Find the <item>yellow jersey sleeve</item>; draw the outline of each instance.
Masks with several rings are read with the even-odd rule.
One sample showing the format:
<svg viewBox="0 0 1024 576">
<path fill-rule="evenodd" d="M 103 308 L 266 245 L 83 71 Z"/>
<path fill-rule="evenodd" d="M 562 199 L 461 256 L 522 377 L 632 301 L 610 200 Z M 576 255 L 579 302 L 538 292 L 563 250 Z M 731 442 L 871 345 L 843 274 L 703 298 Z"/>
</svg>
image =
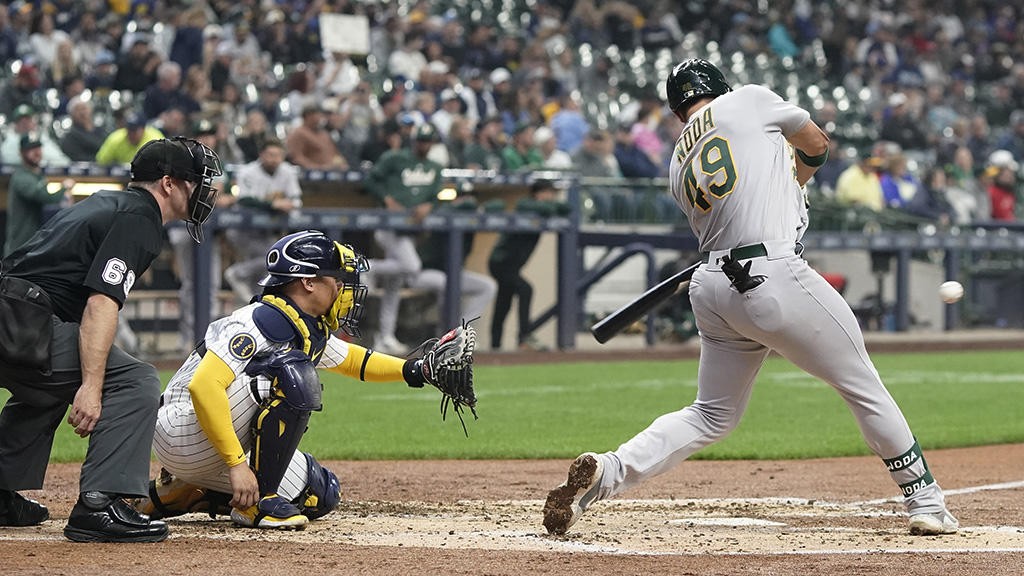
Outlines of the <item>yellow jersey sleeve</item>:
<svg viewBox="0 0 1024 576">
<path fill-rule="evenodd" d="M 370 351 L 363 347 L 349 343 L 348 348 L 348 353 L 343 361 L 336 366 L 325 368 L 329 371 L 368 382 L 381 382 L 404 381 L 403 370 L 406 360 L 381 353 Z"/>
<path fill-rule="evenodd" d="M 208 350 L 197 367 L 188 388 L 199 424 L 226 464 L 230 467 L 246 461 L 245 453 L 233 428 L 231 411 L 226 390 L 235 379 L 235 375 L 228 365 L 215 353 Z"/>
</svg>

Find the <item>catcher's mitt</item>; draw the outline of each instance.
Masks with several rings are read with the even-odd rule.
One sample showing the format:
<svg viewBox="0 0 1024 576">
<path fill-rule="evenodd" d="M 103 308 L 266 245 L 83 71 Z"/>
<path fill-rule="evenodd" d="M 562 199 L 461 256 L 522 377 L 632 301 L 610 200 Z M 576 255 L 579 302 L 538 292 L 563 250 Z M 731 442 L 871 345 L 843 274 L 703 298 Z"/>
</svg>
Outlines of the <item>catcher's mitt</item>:
<svg viewBox="0 0 1024 576">
<path fill-rule="evenodd" d="M 473 386 L 473 374 L 472 370 L 473 354 L 476 343 L 475 329 L 464 320 L 461 326 L 455 328 L 441 337 L 428 340 L 421 345 L 420 349 L 425 351 L 422 361 L 422 372 L 424 380 L 439 389 L 442 393 L 441 408 L 442 420 L 446 417 L 449 403 L 462 422 L 464 432 L 468 436 L 462 414 L 465 407 L 469 408 L 475 418 L 478 418 L 475 411 L 476 399 Z"/>
</svg>

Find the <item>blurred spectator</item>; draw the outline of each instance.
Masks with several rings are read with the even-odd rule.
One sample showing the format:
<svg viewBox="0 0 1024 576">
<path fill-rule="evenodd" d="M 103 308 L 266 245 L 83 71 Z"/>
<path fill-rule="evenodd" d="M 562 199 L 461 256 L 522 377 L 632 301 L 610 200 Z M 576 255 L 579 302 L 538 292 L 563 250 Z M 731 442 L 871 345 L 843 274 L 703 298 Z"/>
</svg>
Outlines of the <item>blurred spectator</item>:
<svg viewBox="0 0 1024 576">
<path fill-rule="evenodd" d="M 109 51 L 104 49 L 98 53 L 94 62 L 92 70 L 85 78 L 85 86 L 94 93 L 96 97 L 106 98 L 114 88 L 117 74 L 116 61 L 114 55 Z"/>
<path fill-rule="evenodd" d="M 46 132 L 40 130 L 39 114 L 30 106 L 22 104 L 15 109 L 11 117 L 13 121 L 13 130 L 7 133 L 0 148 L 0 159 L 4 164 L 13 165 L 21 164 L 22 160 L 20 149 L 20 144 L 23 136 L 31 133 L 40 141 L 42 148 L 41 164 L 47 168 L 66 166 L 70 161 L 60 148 L 49 136 Z"/>
<path fill-rule="evenodd" d="M 504 131 L 512 136 L 521 124 L 535 124 L 538 118 L 539 107 L 533 104 L 529 88 L 525 86 L 519 86 L 506 94 L 500 107 Z"/>
<path fill-rule="evenodd" d="M 345 160 L 336 149 L 329 133 L 326 129 L 326 122 L 323 111 L 318 104 L 310 104 L 302 109 L 302 124 L 293 129 L 289 135 L 286 146 L 289 159 L 295 164 L 302 168 L 310 170 L 346 170 L 348 166 Z"/>
<path fill-rule="evenodd" d="M 1009 130 L 998 142 L 998 148 L 1009 151 L 1017 161 L 1024 161 L 1024 108 L 1015 110 L 1010 116 Z"/>
<path fill-rule="evenodd" d="M 181 68 L 177 63 L 169 61 L 160 64 L 157 70 L 157 82 L 146 89 L 143 105 L 143 110 L 148 119 L 153 119 L 169 108 L 179 108 L 187 114 L 199 111 L 199 104 L 180 89 L 182 76 Z"/>
<path fill-rule="evenodd" d="M 722 50 L 724 54 L 732 54 L 736 52 L 740 52 L 746 54 L 755 54 L 763 49 L 758 38 L 757 34 L 753 31 L 751 17 L 745 12 L 735 12 L 731 18 L 732 25 L 728 30 L 722 43 Z"/>
<path fill-rule="evenodd" d="M 1011 153 L 1005 150 L 996 150 L 989 158 L 986 171 L 991 180 L 987 190 L 991 204 L 991 220 L 1009 221 L 1016 220 L 1017 173 L 1020 165 L 1015 161 Z"/>
<path fill-rule="evenodd" d="M 292 40 L 292 35 L 284 14 L 279 8 L 268 11 L 264 20 L 264 25 L 257 30 L 257 34 L 260 46 L 269 54 L 271 61 L 288 65 L 298 63 L 299 55 L 296 45 Z"/>
<path fill-rule="evenodd" d="M 297 168 L 286 162 L 282 143 L 275 139 L 268 139 L 264 143 L 258 160 L 245 165 L 238 170 L 237 177 L 238 190 L 237 203 L 240 207 L 259 210 L 275 214 L 287 214 L 302 207 L 302 200 Z M 280 230 L 230 228 L 227 232 L 227 238 L 238 254 L 238 261 L 226 269 L 224 275 L 239 301 L 248 302 L 253 298 L 257 281 L 266 274 L 266 252 L 279 236 Z"/>
<path fill-rule="evenodd" d="M 926 138 L 921 126 L 921 121 L 913 117 L 909 109 L 907 96 L 900 91 L 888 97 L 888 117 L 883 120 L 880 137 L 885 140 L 895 142 L 905 149 L 919 150 L 927 146 Z"/>
<path fill-rule="evenodd" d="M 448 88 L 441 92 L 440 98 L 441 104 L 441 108 L 432 114 L 430 118 L 430 122 L 435 125 L 442 139 L 447 141 L 453 120 L 461 115 L 464 104 L 462 100 L 453 89 Z"/>
<path fill-rule="evenodd" d="M 126 116 L 125 127 L 115 130 L 107 137 L 96 156 L 96 163 L 105 165 L 116 164 L 130 164 L 138 150 L 147 142 L 165 137 L 160 131 L 147 125 L 145 117 L 140 112 L 131 112 Z"/>
<path fill-rule="evenodd" d="M 390 74 L 400 79 L 409 80 L 413 82 L 420 82 L 420 72 L 427 66 L 428 62 L 422 51 L 424 44 L 423 34 L 414 31 L 407 34 L 402 45 L 391 53 L 388 59 L 388 70 Z"/>
<path fill-rule="evenodd" d="M 0 62 L 12 62 L 20 57 L 18 46 L 18 38 L 17 34 L 10 25 L 7 9 L 0 9 Z"/>
<path fill-rule="evenodd" d="M 274 125 L 284 120 L 281 108 L 281 90 L 279 85 L 271 83 L 263 86 L 259 91 L 259 100 L 258 107 L 264 116 L 268 124 Z"/>
<path fill-rule="evenodd" d="M 244 162 L 251 162 L 256 161 L 259 156 L 259 151 L 263 148 L 264 144 L 268 139 L 273 137 L 268 130 L 266 119 L 262 111 L 257 108 L 252 108 L 246 115 L 246 121 L 242 135 L 237 138 L 236 142 L 243 155 Z"/>
<path fill-rule="evenodd" d="M 535 130 L 534 137 L 534 142 L 540 152 L 542 159 L 541 167 L 545 169 L 556 170 L 563 170 L 567 171 L 572 169 L 572 159 L 570 155 L 557 147 L 557 141 L 552 130 L 546 126 L 541 126 Z"/>
<path fill-rule="evenodd" d="M 56 49 L 55 58 L 50 67 L 48 74 L 50 86 L 55 87 L 63 87 L 68 80 L 72 78 L 83 78 L 83 69 L 73 48 L 72 40 L 68 39 L 57 44 Z"/>
<path fill-rule="evenodd" d="M 337 52 L 327 52 L 325 63 L 320 76 L 316 81 L 317 88 L 320 93 L 327 96 L 346 96 L 353 92 L 360 83 L 360 72 L 347 53 Z"/>
<path fill-rule="evenodd" d="M 339 110 L 341 134 L 341 152 L 349 166 L 357 166 L 363 149 L 372 136 L 375 127 L 384 121 L 384 112 L 371 90 L 369 81 L 360 80 L 352 94 L 343 101 Z"/>
<path fill-rule="evenodd" d="M 232 81 L 242 84 L 261 80 L 262 73 L 261 66 L 261 49 L 256 39 L 250 32 L 250 23 L 244 19 L 240 19 L 235 25 L 231 33 L 221 40 L 218 50 L 223 49 L 229 56 L 232 63 L 231 72 Z"/>
<path fill-rule="evenodd" d="M 515 171 L 527 169 L 537 169 L 542 165 L 543 159 L 534 144 L 534 127 L 525 121 L 516 126 L 514 135 L 511 140 L 504 148 L 501 153 L 502 159 L 502 169 L 506 171 Z"/>
<path fill-rule="evenodd" d="M 877 212 L 883 209 L 883 196 L 878 172 L 881 160 L 872 153 L 871 149 L 865 148 L 859 155 L 858 162 L 852 165 L 839 176 L 836 186 L 836 198 L 840 203 L 848 205 L 861 206 Z"/>
<path fill-rule="evenodd" d="M 32 51 L 37 59 L 41 68 L 49 70 L 56 59 L 58 46 L 64 42 L 70 41 L 68 34 L 62 30 L 55 29 L 52 15 L 46 10 L 38 10 L 33 15 L 29 39 Z"/>
<path fill-rule="evenodd" d="M 502 153 L 505 143 L 505 134 L 502 128 L 502 122 L 500 117 L 495 115 L 486 118 L 478 128 L 475 141 L 466 151 L 464 159 L 465 163 L 465 168 L 477 170 L 502 170 Z"/>
<path fill-rule="evenodd" d="M 484 74 L 477 68 L 471 68 L 464 75 L 464 87 L 458 94 L 464 100 L 466 107 L 466 116 L 469 120 L 472 127 L 477 127 L 481 120 L 497 113 L 497 109 L 492 92 L 486 88 Z"/>
<path fill-rule="evenodd" d="M 794 41 L 792 35 L 794 27 L 794 17 L 792 13 L 788 12 L 783 15 L 776 12 L 771 18 L 772 22 L 768 29 L 767 35 L 768 43 L 774 53 L 783 58 L 795 58 L 799 53 L 799 48 Z"/>
<path fill-rule="evenodd" d="M 975 175 L 973 158 L 969 149 L 964 145 L 956 150 L 953 160 L 946 168 L 947 175 L 946 198 L 952 208 L 952 216 L 954 223 L 962 225 L 975 221 L 991 220 L 991 209 L 987 191 L 980 187 Z"/>
<path fill-rule="evenodd" d="M 99 53 L 105 49 L 103 35 L 98 25 L 96 11 L 87 11 L 82 14 L 77 26 L 72 29 L 71 38 L 74 47 L 78 54 L 79 62 L 87 66 L 95 62 Z"/>
<path fill-rule="evenodd" d="M 940 167 L 932 167 L 927 171 L 922 186 L 910 200 L 904 208 L 908 213 L 932 220 L 942 226 L 948 226 L 954 217 L 953 209 L 947 200 L 948 182 L 944 170 Z"/>
<path fill-rule="evenodd" d="M 969 135 L 967 141 L 967 146 L 971 151 L 974 158 L 989 158 L 990 154 L 995 150 L 991 138 L 990 128 L 983 113 L 976 113 L 970 120 Z"/>
<path fill-rule="evenodd" d="M 157 69 L 161 62 L 160 56 L 150 48 L 148 38 L 139 35 L 133 42 L 128 52 L 123 53 L 117 64 L 117 71 L 114 86 L 116 90 L 128 90 L 137 93 L 141 93 L 156 82 Z"/>
<path fill-rule="evenodd" d="M 167 138 L 172 138 L 185 135 L 187 123 L 187 116 L 181 108 L 174 106 L 163 111 L 153 122 L 153 126 L 157 129 Z"/>
<path fill-rule="evenodd" d="M 888 157 L 880 175 L 880 183 L 882 190 L 884 205 L 891 208 L 906 208 L 916 195 L 920 194 L 923 188 L 921 182 L 907 170 L 907 158 L 903 153 L 899 152 Z"/>
<path fill-rule="evenodd" d="M 623 123 L 616 128 L 615 133 L 614 155 L 619 167 L 622 176 L 626 178 L 654 178 L 658 176 L 660 171 L 647 155 L 635 145 L 630 125 Z"/>
<path fill-rule="evenodd" d="M 466 168 L 466 152 L 474 144 L 473 139 L 473 133 L 471 129 L 469 120 L 463 116 L 456 116 L 452 119 L 450 130 L 445 142 L 449 155 L 449 167 L 454 168 Z"/>
<path fill-rule="evenodd" d="M 188 71 L 192 66 L 202 66 L 204 59 L 204 29 L 207 23 L 206 15 L 202 7 L 195 7 L 184 11 L 178 15 L 173 41 L 169 54 L 169 60 L 178 64 L 180 70 Z"/>
<path fill-rule="evenodd" d="M 10 117 L 16 108 L 24 105 L 35 107 L 37 98 L 36 91 L 41 87 L 41 81 L 37 67 L 27 63 L 23 63 L 10 82 L 5 85 L 0 97 L 0 113 Z"/>
<path fill-rule="evenodd" d="M 380 200 L 385 209 L 409 214 L 414 222 L 420 222 L 429 215 L 442 183 L 442 167 L 426 157 L 437 138 L 436 130 L 429 124 L 421 124 L 414 129 L 411 149 L 403 149 L 386 152 L 374 165 L 364 182 L 367 190 Z M 405 232 L 380 228 L 373 234 L 377 244 L 384 249 L 384 259 L 373 259 L 370 266 L 370 274 L 376 286 L 380 287 L 380 308 L 379 331 L 374 340 L 374 348 L 388 354 L 405 354 L 409 348 L 397 340 L 396 333 L 401 286 L 419 275 L 422 265 L 412 236 Z"/>
<path fill-rule="evenodd" d="M 195 103 L 195 108 L 191 110 L 186 109 L 186 113 L 190 115 L 201 110 L 203 104 L 212 107 L 210 100 L 211 92 L 208 79 L 202 68 L 196 65 L 187 70 L 184 81 L 181 86 L 181 92 L 185 95 L 184 103 Z"/>
<path fill-rule="evenodd" d="M 620 169 L 613 153 L 614 145 L 610 136 L 607 131 L 600 129 L 592 129 L 587 134 L 582 145 L 573 156 L 573 162 L 574 170 L 583 176 L 592 177 L 603 177 L 608 178 L 621 177 Z"/>
<path fill-rule="evenodd" d="M 84 79 L 80 76 L 68 76 L 62 80 L 59 104 L 53 111 L 55 119 L 68 115 L 68 104 L 72 99 L 81 95 L 85 89 Z"/>
<path fill-rule="evenodd" d="M 93 162 L 107 135 L 106 131 L 94 124 L 92 101 L 75 97 L 68 103 L 68 110 L 71 121 L 71 126 L 64 135 L 60 142 L 61 149 L 71 161 L 80 162 Z"/>
<path fill-rule="evenodd" d="M 560 98 L 560 109 L 551 118 L 549 125 L 555 135 L 559 149 L 572 154 L 580 147 L 586 134 L 589 130 L 589 126 L 579 107 L 579 94 L 567 93 Z"/>
<path fill-rule="evenodd" d="M 64 201 L 69 204 L 71 200 L 71 191 L 75 183 L 73 179 L 65 179 L 60 188 L 51 192 L 47 185 L 47 180 L 42 167 L 42 143 L 34 133 L 30 132 L 20 136 L 19 143 L 20 165 L 12 174 L 8 187 L 7 225 L 4 252 L 5 258 L 27 241 L 43 224 L 43 210 L 46 205 Z"/>
</svg>

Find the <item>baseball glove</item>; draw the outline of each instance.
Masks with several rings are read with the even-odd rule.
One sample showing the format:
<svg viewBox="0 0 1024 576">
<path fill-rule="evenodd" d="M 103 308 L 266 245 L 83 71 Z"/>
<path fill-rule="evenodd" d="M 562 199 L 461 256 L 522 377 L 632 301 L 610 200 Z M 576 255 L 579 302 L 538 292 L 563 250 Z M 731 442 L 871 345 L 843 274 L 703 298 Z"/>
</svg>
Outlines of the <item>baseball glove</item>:
<svg viewBox="0 0 1024 576">
<path fill-rule="evenodd" d="M 477 416 L 475 411 L 476 399 L 473 384 L 473 353 L 476 343 L 476 331 L 464 320 L 462 324 L 441 337 L 428 340 L 421 345 L 420 349 L 425 351 L 422 361 L 422 371 L 424 380 L 439 389 L 442 393 L 441 406 L 442 419 L 445 419 L 449 404 L 458 416 L 468 438 L 468 434 L 463 417 L 463 410 L 468 407 L 475 419 Z"/>
</svg>

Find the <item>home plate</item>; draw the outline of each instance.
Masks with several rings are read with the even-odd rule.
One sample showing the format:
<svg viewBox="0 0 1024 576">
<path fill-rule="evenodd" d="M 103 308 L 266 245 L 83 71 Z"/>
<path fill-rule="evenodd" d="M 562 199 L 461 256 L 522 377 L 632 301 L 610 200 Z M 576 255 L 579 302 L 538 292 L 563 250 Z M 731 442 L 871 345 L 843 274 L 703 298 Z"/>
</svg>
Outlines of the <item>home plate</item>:
<svg viewBox="0 0 1024 576">
<path fill-rule="evenodd" d="M 787 524 L 761 519 L 742 517 L 692 517 L 669 520 L 669 524 L 679 524 L 697 526 L 710 526 L 733 527 L 756 526 L 768 526 L 772 527 L 783 526 Z"/>
</svg>

